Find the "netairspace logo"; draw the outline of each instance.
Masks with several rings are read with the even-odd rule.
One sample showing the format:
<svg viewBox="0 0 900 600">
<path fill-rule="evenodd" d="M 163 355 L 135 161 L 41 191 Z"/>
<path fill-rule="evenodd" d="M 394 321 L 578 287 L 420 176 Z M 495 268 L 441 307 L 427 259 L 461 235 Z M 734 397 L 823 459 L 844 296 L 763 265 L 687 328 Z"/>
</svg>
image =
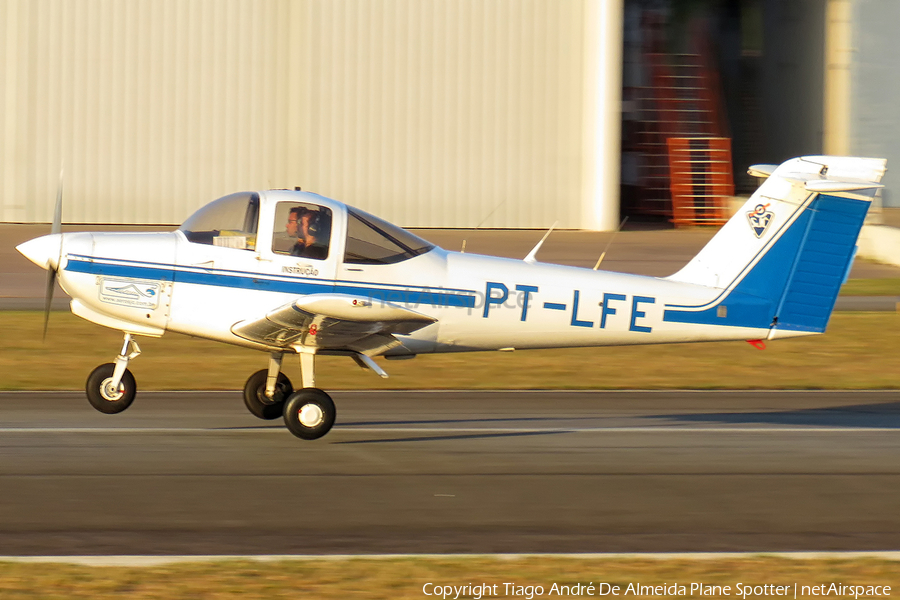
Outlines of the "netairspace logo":
<svg viewBox="0 0 900 600">
<path fill-rule="evenodd" d="M 867 585 L 850 585 L 842 583 L 827 583 L 807 585 L 797 583 L 785 584 L 748 584 L 740 582 L 730 585 L 700 583 L 644 584 L 636 582 L 625 585 L 600 582 L 541 585 L 507 582 L 495 584 L 484 583 L 459 585 L 447 585 L 430 582 L 423 585 L 422 591 L 424 596 L 456 600 L 465 599 L 478 600 L 495 597 L 532 599 L 536 597 L 604 597 L 627 596 L 733 596 L 745 599 L 760 597 L 816 598 L 821 597 L 858 598 L 870 598 L 889 597 L 891 593 L 891 586 Z"/>
</svg>

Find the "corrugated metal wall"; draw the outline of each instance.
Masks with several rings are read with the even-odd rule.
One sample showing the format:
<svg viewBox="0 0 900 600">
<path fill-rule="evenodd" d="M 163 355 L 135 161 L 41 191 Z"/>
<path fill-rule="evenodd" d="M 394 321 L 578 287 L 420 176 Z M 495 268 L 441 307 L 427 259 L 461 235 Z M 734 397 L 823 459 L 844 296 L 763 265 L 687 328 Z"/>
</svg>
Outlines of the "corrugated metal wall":
<svg viewBox="0 0 900 600">
<path fill-rule="evenodd" d="M 763 120 L 766 162 L 778 163 L 796 156 L 819 154 L 823 151 L 824 96 L 825 86 L 825 13 L 826 3 L 821 0 L 795 0 L 789 3 L 778 0 L 764 0 L 763 46 L 761 107 L 765 116 Z"/>
<path fill-rule="evenodd" d="M 309 176 L 310 187 L 411 225 L 483 226 L 542 227 L 559 219 L 562 226 L 577 226 L 583 185 L 585 120 L 585 75 L 584 2 L 549 0 L 457 0 L 452 2 L 320 0 L 313 3 L 312 53 Z"/>
<path fill-rule="evenodd" d="M 585 23 L 587 0 L 133 0 L 0 0 L 0 83 L 0 220 L 16 222 L 49 221 L 60 163 L 65 165 L 65 222 L 177 223 L 204 202 L 234 190 L 298 185 L 352 203 L 406 226 L 507 227 L 580 226 L 585 202 L 589 49 Z"/>
<path fill-rule="evenodd" d="M 300 142 L 287 117 L 298 106 L 299 52 L 290 45 L 298 22 L 291 1 L 246 2 L 238 0 L 181 1 L 177 0 L 0 0 L 5 32 L 14 32 L 3 45 L 4 82 L 1 167 L 3 180 L 2 217 L 5 221 L 49 221 L 61 163 L 65 170 L 64 220 L 72 222 L 176 223 L 211 197 L 238 189 L 289 183 L 299 177 Z"/>
<path fill-rule="evenodd" d="M 848 148 L 850 153 L 859 156 L 883 157 L 888 159 L 888 170 L 882 182 L 886 187 L 881 191 L 883 205 L 887 207 L 900 207 L 900 124 L 900 104 L 897 99 L 900 92 L 900 64 L 897 60 L 900 44 L 895 25 L 900 17 L 900 4 L 893 0 L 869 0 L 852 3 L 852 33 L 848 127 Z"/>
</svg>

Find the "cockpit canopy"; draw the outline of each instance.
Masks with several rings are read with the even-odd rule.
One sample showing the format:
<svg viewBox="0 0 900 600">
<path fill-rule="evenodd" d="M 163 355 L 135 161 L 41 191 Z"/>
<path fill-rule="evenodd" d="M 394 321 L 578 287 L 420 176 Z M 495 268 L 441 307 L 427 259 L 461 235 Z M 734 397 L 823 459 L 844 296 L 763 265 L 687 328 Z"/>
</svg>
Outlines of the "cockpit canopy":
<svg viewBox="0 0 900 600">
<path fill-rule="evenodd" d="M 262 239 L 267 240 L 271 228 L 271 250 L 273 254 L 325 260 L 331 256 L 330 246 L 345 235 L 343 262 L 351 264 L 385 265 L 398 263 L 433 250 L 434 245 L 401 228 L 363 211 L 311 194 L 305 194 L 292 197 L 279 193 L 272 197 L 264 196 L 266 202 L 274 201 L 274 205 L 263 210 L 267 222 L 262 224 Z M 257 241 L 260 225 L 260 194 L 253 192 L 240 192 L 220 198 L 199 209 L 179 227 L 190 242 L 235 249 L 268 252 L 270 248 L 257 248 Z M 341 213 L 345 214 L 346 231 L 333 231 L 334 216 Z"/>
<path fill-rule="evenodd" d="M 256 239 L 258 228 L 260 198 L 256 192 L 239 192 L 218 199 L 202 207 L 184 222 L 179 229 L 191 242 L 239 249 L 252 250 L 256 249 Z"/>
</svg>

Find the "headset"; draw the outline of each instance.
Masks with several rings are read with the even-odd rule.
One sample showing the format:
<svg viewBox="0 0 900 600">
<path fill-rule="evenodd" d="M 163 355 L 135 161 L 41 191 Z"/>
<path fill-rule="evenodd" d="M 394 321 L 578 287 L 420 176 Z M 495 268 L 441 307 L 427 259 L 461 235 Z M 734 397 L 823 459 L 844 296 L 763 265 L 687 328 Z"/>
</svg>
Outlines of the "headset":
<svg viewBox="0 0 900 600">
<path fill-rule="evenodd" d="M 323 216 L 321 212 L 317 210 L 310 210 L 306 213 L 309 215 L 309 219 L 307 227 L 307 232 L 312 236 L 318 238 L 320 234 L 325 232 L 325 225 Z"/>
</svg>

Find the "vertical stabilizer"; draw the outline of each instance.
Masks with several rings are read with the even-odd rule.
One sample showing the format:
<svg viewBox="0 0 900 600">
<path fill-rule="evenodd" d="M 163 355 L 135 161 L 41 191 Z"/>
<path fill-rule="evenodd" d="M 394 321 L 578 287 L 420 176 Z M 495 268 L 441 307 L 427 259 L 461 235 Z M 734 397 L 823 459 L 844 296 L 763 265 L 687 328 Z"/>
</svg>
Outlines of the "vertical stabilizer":
<svg viewBox="0 0 900 600">
<path fill-rule="evenodd" d="M 714 302 L 694 307 L 679 307 L 666 313 L 666 318 L 675 321 L 771 328 L 770 338 L 824 331 L 840 288 L 855 255 L 856 242 L 868 208 L 884 174 L 886 161 L 882 159 L 816 156 L 793 159 L 773 169 L 769 166 L 751 167 L 751 173 L 771 175 L 691 262 L 668 279 L 722 290 Z M 711 310 L 721 315 L 720 305 L 736 307 L 727 323 L 707 317 Z"/>
</svg>

